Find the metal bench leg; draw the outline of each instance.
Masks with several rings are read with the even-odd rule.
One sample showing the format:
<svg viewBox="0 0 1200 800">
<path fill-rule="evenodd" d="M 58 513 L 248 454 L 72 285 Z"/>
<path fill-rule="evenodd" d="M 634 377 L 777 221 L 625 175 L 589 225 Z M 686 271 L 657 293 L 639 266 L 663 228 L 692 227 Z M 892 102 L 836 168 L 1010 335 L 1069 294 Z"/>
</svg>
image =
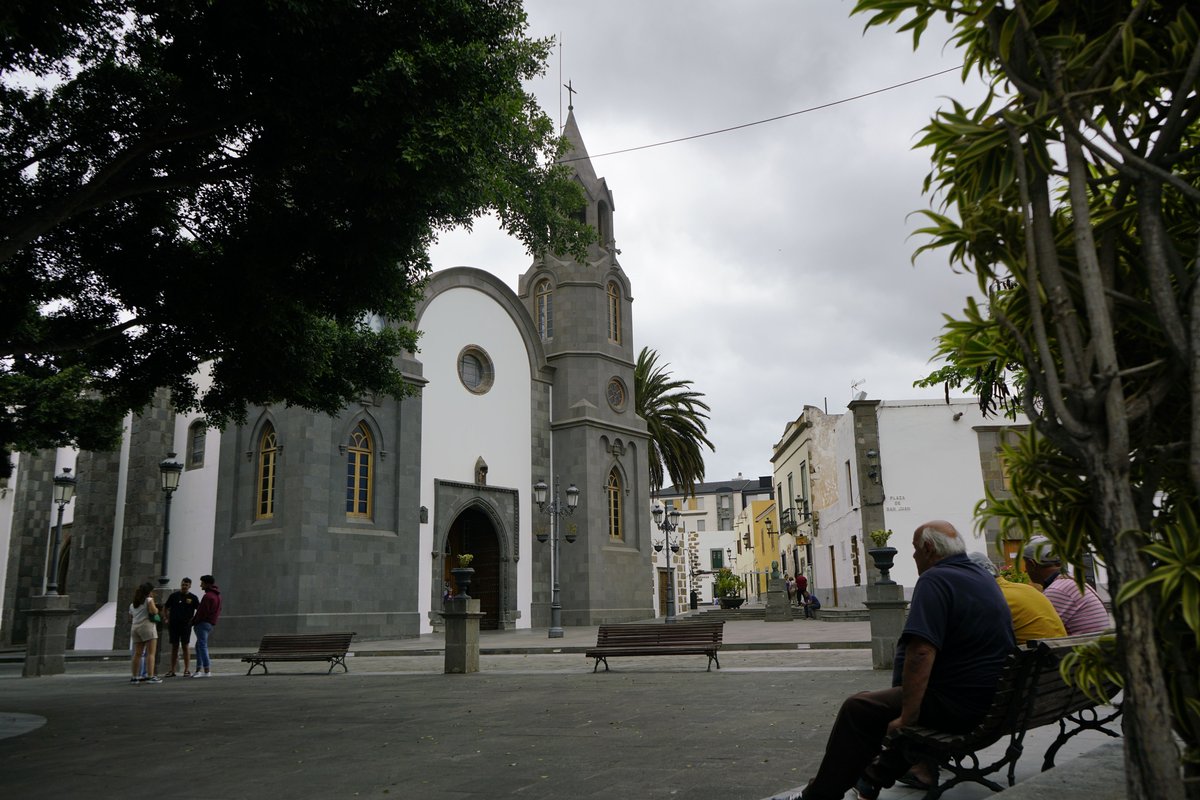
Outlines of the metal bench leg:
<svg viewBox="0 0 1200 800">
<path fill-rule="evenodd" d="M 255 661 L 251 662 L 251 666 L 246 674 L 250 675 L 255 667 L 262 667 L 264 674 L 269 674 L 269 672 L 264 661 Z"/>
</svg>

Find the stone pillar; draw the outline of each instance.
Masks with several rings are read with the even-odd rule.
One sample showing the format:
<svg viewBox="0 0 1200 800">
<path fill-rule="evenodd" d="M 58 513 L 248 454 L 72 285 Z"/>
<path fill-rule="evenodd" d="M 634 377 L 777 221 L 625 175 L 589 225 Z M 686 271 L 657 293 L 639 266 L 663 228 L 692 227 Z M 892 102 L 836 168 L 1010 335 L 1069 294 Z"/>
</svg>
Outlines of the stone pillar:
<svg viewBox="0 0 1200 800">
<path fill-rule="evenodd" d="M 480 612 L 480 600 L 467 597 L 453 597 L 446 600 L 445 609 L 442 613 L 445 623 L 445 645 L 444 674 L 463 674 L 479 672 L 479 620 L 485 615 Z"/>
<path fill-rule="evenodd" d="M 870 612 L 871 640 L 873 665 L 875 669 L 892 670 L 896 646 L 904 627 L 908 603 L 904 598 L 903 586 L 893 582 L 884 584 L 876 583 L 868 585 L 866 606 Z"/>
<path fill-rule="evenodd" d="M 792 606 L 787 596 L 785 579 L 777 577 L 771 577 L 768 582 L 767 602 L 764 615 L 765 622 L 774 622 L 790 621 L 793 619 Z"/>
<path fill-rule="evenodd" d="M 69 619 L 74 613 L 67 595 L 41 595 L 31 598 L 31 607 L 27 612 L 29 620 L 29 634 L 22 677 L 36 677 L 61 674 L 65 673 L 65 655 L 67 640 L 67 627 Z"/>
</svg>

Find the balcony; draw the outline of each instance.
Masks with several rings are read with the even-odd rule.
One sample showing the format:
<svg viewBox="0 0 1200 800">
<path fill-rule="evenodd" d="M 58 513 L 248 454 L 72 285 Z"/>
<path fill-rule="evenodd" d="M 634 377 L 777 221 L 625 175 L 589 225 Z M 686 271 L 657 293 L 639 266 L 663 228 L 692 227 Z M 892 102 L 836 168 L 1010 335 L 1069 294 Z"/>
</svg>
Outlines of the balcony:
<svg viewBox="0 0 1200 800">
<path fill-rule="evenodd" d="M 780 521 L 782 532 L 790 534 L 794 534 L 798 527 L 798 515 L 796 509 L 791 508 L 780 511 Z"/>
</svg>

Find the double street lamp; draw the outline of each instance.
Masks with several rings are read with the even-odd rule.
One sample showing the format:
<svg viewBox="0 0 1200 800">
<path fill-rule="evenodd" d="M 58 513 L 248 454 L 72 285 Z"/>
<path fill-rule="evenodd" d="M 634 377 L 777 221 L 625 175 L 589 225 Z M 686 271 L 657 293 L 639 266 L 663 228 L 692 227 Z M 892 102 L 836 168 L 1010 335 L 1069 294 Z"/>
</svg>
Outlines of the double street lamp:
<svg viewBox="0 0 1200 800">
<path fill-rule="evenodd" d="M 559 579 L 560 565 L 560 517 L 573 514 L 578 504 L 580 491 L 574 484 L 570 484 L 566 491 L 566 506 L 562 506 L 559 490 L 559 480 L 557 475 L 554 480 L 553 498 L 548 501 L 548 487 L 544 480 L 540 480 L 533 486 L 534 498 L 540 510 L 551 516 L 551 534 L 541 531 L 536 537 L 540 543 L 544 543 L 549 539 L 551 543 L 551 575 L 552 589 L 550 626 L 547 638 L 562 638 L 564 634 L 561 618 L 560 589 Z M 575 533 L 568 531 L 564 537 L 568 543 L 573 543 L 577 539 Z"/>
<path fill-rule="evenodd" d="M 77 476 L 71 475 L 71 468 L 64 467 L 62 473 L 54 476 L 53 481 L 53 498 L 57 506 L 57 521 L 52 538 L 49 560 L 48 578 L 46 590 L 47 595 L 58 595 L 57 578 L 58 574 L 59 550 L 65 506 L 71 501 L 74 495 L 77 483 Z"/>
<path fill-rule="evenodd" d="M 680 547 L 679 540 L 671 541 L 671 534 L 679 527 L 679 519 L 681 515 L 678 509 L 672 508 L 669 513 L 665 513 L 664 507 L 659 503 L 655 503 L 652 513 L 655 525 L 664 535 L 664 542 L 654 543 L 655 552 L 662 552 L 664 544 L 669 551 L 666 556 L 668 581 L 667 592 L 667 607 L 665 623 L 677 623 L 676 614 L 673 575 L 673 563 L 670 555 L 679 553 Z"/>
<path fill-rule="evenodd" d="M 165 589 L 169 582 L 168 571 L 168 547 L 170 531 L 169 527 L 172 496 L 178 488 L 184 465 L 175 461 L 176 453 L 169 452 L 166 459 L 160 463 L 161 488 L 165 495 L 165 509 L 163 535 L 161 571 L 159 579 L 160 587 Z"/>
</svg>

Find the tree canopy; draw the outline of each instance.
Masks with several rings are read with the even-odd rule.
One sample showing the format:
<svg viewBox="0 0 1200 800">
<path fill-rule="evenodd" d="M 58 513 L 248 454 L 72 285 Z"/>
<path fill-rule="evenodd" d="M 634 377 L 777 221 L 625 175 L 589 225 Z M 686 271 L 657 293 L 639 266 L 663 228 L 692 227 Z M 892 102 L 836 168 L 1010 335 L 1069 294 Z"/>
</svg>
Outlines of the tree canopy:
<svg viewBox="0 0 1200 800">
<path fill-rule="evenodd" d="M 925 185 L 941 203 L 926 213 L 928 244 L 977 277 L 985 301 L 970 301 L 960 317 L 949 317 L 938 348 L 949 364 L 930 378 L 977 390 L 989 406 L 1010 399 L 1028 415 L 1033 430 L 1005 454 L 1013 484 L 1009 497 L 988 497 L 980 507 L 981 519 L 996 518 L 1007 536 L 1048 535 L 1064 558 L 1079 567 L 1093 554 L 1107 566 L 1120 645 L 1076 662 L 1104 670 L 1104 657 L 1119 659 L 1108 667 L 1123 679 L 1126 770 L 1130 797 L 1200 797 L 1200 456 L 1200 267 L 1197 262 L 1200 227 L 1200 37 L 1194 4 L 1185 0 L 1105 0 L 1083 3 L 1054 0 L 859 0 L 854 11 L 870 15 L 868 25 L 897 23 L 918 42 L 936 16 L 948 21 L 964 58 L 964 76 L 975 72 L 988 86 L 987 97 L 973 108 L 956 103 L 936 113 L 919 144 L 932 150 L 932 170 Z"/>
<path fill-rule="evenodd" d="M 635 395 L 636 411 L 647 423 L 650 443 L 649 466 L 652 492 L 660 491 L 664 483 L 664 467 L 676 488 L 685 493 L 694 493 L 694 483 L 703 481 L 705 473 L 703 447 L 714 448 L 706 436 L 709 406 L 703 401 L 704 394 L 691 389 L 692 381 L 674 378 L 665 365 L 658 365 L 659 353 L 644 346 L 639 354 L 635 369 Z"/>
<path fill-rule="evenodd" d="M 142 408 L 157 387 L 168 386 L 177 409 L 200 409 L 212 426 L 243 417 L 246 406 L 280 402 L 331 413 L 367 393 L 401 394 L 405 389 L 395 358 L 418 338 L 409 327 L 370 325 L 372 319 L 406 320 L 429 269 L 427 250 L 439 231 L 467 225 L 489 209 L 533 251 L 581 252 L 592 234 L 572 217 L 583 197 L 555 160 L 562 149 L 553 124 L 522 84 L 543 70 L 551 42 L 529 38 L 520 0 L 214 0 L 207 2 L 129 0 L 57 0 L 6 4 L 0 18 L 0 475 L 9 473 L 9 451 L 68 445 L 94 449 L 113 445 L 124 413 Z M 209 376 L 197 382 L 196 369 L 207 362 Z"/>
</svg>

